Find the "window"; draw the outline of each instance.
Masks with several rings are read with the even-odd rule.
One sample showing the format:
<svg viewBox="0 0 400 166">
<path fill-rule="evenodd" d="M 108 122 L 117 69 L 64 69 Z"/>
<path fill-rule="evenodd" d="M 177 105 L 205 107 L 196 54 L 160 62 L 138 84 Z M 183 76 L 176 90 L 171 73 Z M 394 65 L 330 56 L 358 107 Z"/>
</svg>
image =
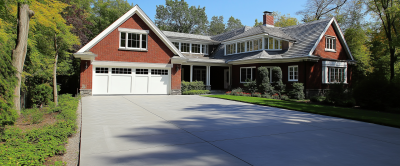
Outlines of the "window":
<svg viewBox="0 0 400 166">
<path fill-rule="evenodd" d="M 243 43 L 238 43 L 238 52 L 243 53 L 241 52 L 245 52 L 245 42 L 241 42 Z"/>
<path fill-rule="evenodd" d="M 241 67 L 240 70 L 240 82 L 242 83 L 246 83 L 246 82 L 248 79 L 253 80 L 255 80 L 255 72 L 256 70 L 255 69 L 257 68 L 253 67 Z"/>
<path fill-rule="evenodd" d="M 131 68 L 112 68 L 112 74 L 131 74 Z"/>
<path fill-rule="evenodd" d="M 177 49 L 180 50 L 179 47 L 179 42 L 172 42 Z"/>
<path fill-rule="evenodd" d="M 255 40 L 253 41 L 254 45 L 254 50 L 259 50 L 259 41 L 257 40 Z"/>
<path fill-rule="evenodd" d="M 151 74 L 154 75 L 168 75 L 168 70 L 158 69 L 151 69 Z"/>
<path fill-rule="evenodd" d="M 181 43 L 181 52 L 190 52 L 190 43 Z"/>
<path fill-rule="evenodd" d="M 193 69 L 193 80 L 196 81 L 202 81 L 204 84 L 206 81 L 206 70 L 204 69 L 200 69 L 196 68 L 198 69 Z"/>
<path fill-rule="evenodd" d="M 202 45 L 202 53 L 204 54 L 208 54 L 208 45 Z"/>
<path fill-rule="evenodd" d="M 268 49 L 274 49 L 274 39 L 272 38 L 268 38 L 268 44 L 269 42 Z"/>
<path fill-rule="evenodd" d="M 96 73 L 108 73 L 108 68 L 98 67 L 96 67 Z"/>
<path fill-rule="evenodd" d="M 247 51 L 250 52 L 248 51 L 253 51 L 254 47 L 253 49 L 253 42 L 251 41 L 247 41 Z"/>
<path fill-rule="evenodd" d="M 236 43 L 232 44 L 230 44 L 226 45 L 226 53 L 227 55 L 231 54 L 235 54 L 236 52 Z"/>
<path fill-rule="evenodd" d="M 336 38 L 334 37 L 329 36 L 325 36 L 326 40 L 325 45 L 325 50 L 331 51 L 335 51 L 336 49 Z"/>
<path fill-rule="evenodd" d="M 298 81 L 298 66 L 289 66 L 289 71 L 288 76 L 289 76 L 288 80 L 291 81 Z"/>
<path fill-rule="evenodd" d="M 200 53 L 200 44 L 192 44 L 192 47 L 191 52 L 194 53 Z"/>
<path fill-rule="evenodd" d="M 147 75 L 148 73 L 148 69 L 136 69 L 136 74 L 143 75 Z"/>
<path fill-rule="evenodd" d="M 280 40 L 279 45 L 279 49 L 282 49 L 283 42 L 284 41 Z"/>
<path fill-rule="evenodd" d="M 231 47 L 230 49 L 231 45 L 226 45 L 226 55 L 232 54 L 231 53 Z"/>
<path fill-rule="evenodd" d="M 120 32 L 120 48 L 131 49 L 140 49 L 147 50 L 147 34 L 136 33 L 124 32 Z"/>
<path fill-rule="evenodd" d="M 328 80 L 329 78 L 328 82 L 333 83 L 335 83 L 344 82 L 345 78 L 345 73 L 344 75 L 345 68 L 339 68 L 333 67 L 329 67 L 328 70 L 329 70 L 328 73 Z"/>
</svg>

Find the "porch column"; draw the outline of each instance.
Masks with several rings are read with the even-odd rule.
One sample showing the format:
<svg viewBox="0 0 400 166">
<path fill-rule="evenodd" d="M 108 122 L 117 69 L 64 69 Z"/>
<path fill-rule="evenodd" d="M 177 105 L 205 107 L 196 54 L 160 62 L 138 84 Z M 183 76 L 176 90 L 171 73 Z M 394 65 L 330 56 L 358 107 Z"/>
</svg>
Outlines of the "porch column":
<svg viewBox="0 0 400 166">
<path fill-rule="evenodd" d="M 211 90 L 210 79 L 210 66 L 206 66 L 206 78 L 207 76 L 206 80 L 207 84 L 206 82 L 206 88 L 207 90 Z"/>
<path fill-rule="evenodd" d="M 194 81 L 193 80 L 193 65 L 190 65 L 190 82 Z"/>
</svg>

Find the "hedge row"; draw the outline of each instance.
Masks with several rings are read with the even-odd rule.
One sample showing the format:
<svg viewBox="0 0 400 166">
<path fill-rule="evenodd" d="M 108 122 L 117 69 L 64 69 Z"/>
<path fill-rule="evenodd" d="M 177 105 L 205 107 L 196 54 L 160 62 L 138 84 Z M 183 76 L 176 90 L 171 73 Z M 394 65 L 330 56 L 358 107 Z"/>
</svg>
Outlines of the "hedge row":
<svg viewBox="0 0 400 166">
<path fill-rule="evenodd" d="M 204 94 L 208 94 L 211 92 L 208 90 L 192 90 L 188 91 L 182 92 L 183 95 L 197 95 Z"/>
</svg>

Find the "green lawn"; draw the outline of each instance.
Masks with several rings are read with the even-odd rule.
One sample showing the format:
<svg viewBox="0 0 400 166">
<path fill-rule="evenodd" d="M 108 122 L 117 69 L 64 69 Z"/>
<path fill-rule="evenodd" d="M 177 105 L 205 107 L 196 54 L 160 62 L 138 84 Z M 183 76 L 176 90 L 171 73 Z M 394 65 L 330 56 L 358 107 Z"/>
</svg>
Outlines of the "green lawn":
<svg viewBox="0 0 400 166">
<path fill-rule="evenodd" d="M 400 128 L 400 114 L 395 114 L 382 112 L 365 110 L 349 108 L 319 105 L 315 104 L 307 103 L 303 103 L 291 101 L 287 101 L 271 99 L 262 98 L 254 97 L 238 96 L 226 95 L 208 95 L 204 97 L 209 97 L 225 99 L 255 104 L 276 107 L 305 112 L 324 115 L 343 118 L 350 119 L 367 122 L 384 125 Z"/>
</svg>

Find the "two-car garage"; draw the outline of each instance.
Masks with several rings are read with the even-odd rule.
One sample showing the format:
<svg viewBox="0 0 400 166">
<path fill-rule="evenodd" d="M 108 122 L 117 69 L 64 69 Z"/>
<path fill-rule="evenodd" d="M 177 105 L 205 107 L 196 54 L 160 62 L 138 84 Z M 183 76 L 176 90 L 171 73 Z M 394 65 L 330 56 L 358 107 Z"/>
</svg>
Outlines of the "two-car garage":
<svg viewBox="0 0 400 166">
<path fill-rule="evenodd" d="M 170 68 L 163 68 L 141 67 L 116 67 L 94 66 L 93 69 L 93 74 L 92 91 L 93 95 L 116 94 L 169 94 L 170 88 Z"/>
</svg>

